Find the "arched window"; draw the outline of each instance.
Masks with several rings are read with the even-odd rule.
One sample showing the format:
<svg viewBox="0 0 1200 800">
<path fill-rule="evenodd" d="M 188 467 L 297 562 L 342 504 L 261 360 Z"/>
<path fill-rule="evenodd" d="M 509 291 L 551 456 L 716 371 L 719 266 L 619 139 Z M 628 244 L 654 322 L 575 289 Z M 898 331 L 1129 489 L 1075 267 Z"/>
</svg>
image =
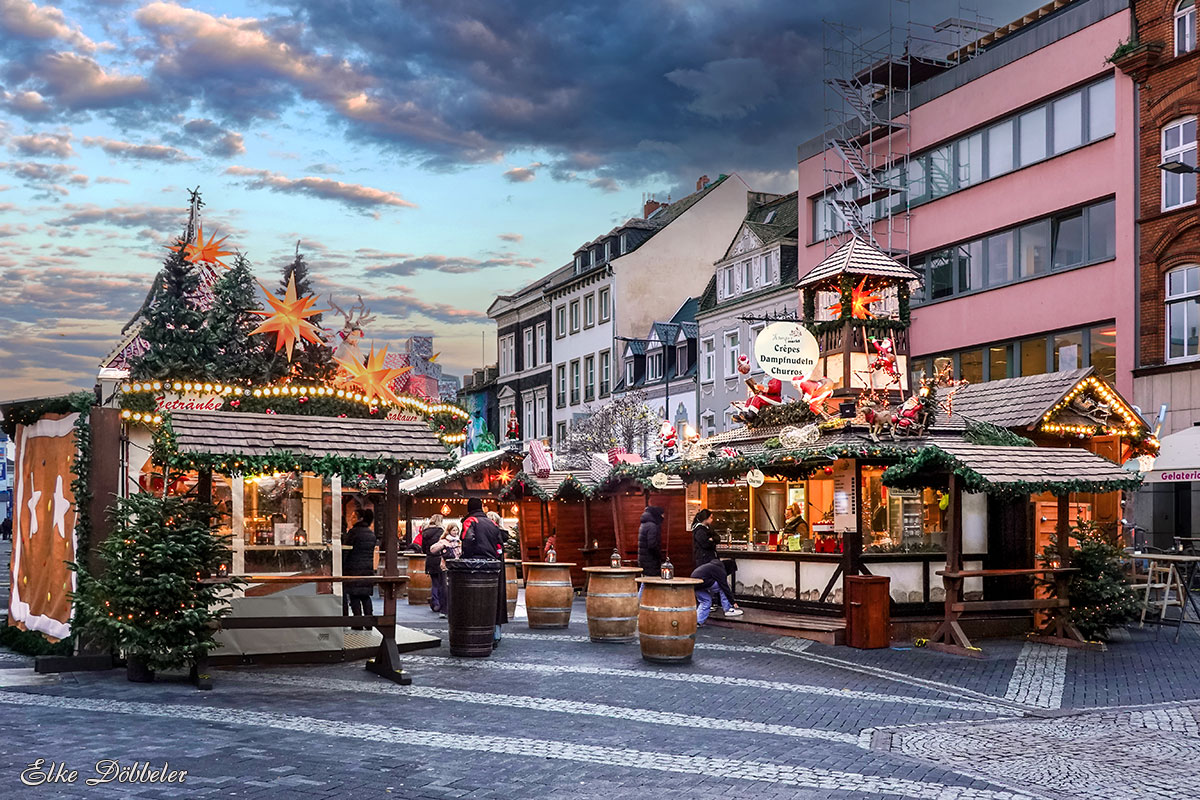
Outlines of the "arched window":
<svg viewBox="0 0 1200 800">
<path fill-rule="evenodd" d="M 1196 15 L 1195 0 L 1181 0 L 1176 7 L 1174 18 L 1174 29 L 1175 55 L 1177 56 L 1195 49 L 1196 45 Z"/>
<path fill-rule="evenodd" d="M 1182 359 L 1200 355 L 1200 266 L 1190 265 L 1171 270 L 1166 277 L 1166 329 L 1167 333 L 1166 350 L 1167 360 Z"/>
<path fill-rule="evenodd" d="M 1162 163 L 1178 162 L 1194 168 L 1197 164 L 1197 134 L 1195 117 L 1187 117 L 1170 123 L 1162 129 L 1161 146 Z M 1196 175 L 1192 173 L 1182 173 L 1162 170 L 1162 210 L 1168 210 L 1192 204 L 1196 202 Z"/>
</svg>

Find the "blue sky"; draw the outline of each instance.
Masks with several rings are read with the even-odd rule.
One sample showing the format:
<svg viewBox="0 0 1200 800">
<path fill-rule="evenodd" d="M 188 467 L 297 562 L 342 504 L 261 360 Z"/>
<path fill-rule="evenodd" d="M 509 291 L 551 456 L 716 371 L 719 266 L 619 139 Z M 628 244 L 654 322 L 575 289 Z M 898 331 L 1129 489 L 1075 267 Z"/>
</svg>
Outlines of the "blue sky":
<svg viewBox="0 0 1200 800">
<path fill-rule="evenodd" d="M 294 0 L 280 3 L 95 0 L 59 4 L 0 0 L 0 326 L 0 399 L 91 387 L 96 367 L 144 296 L 168 240 L 179 234 L 186 217 L 187 187 L 202 188 L 206 225 L 248 256 L 259 278 L 272 286 L 300 240 L 322 293 L 347 301 L 360 292 L 379 316 L 367 336 L 395 348 L 409 333 L 434 333 L 448 371 L 460 374 L 479 364 L 483 333 L 488 361 L 495 358 L 494 332 L 484 315 L 490 300 L 570 260 L 574 248 L 639 211 L 643 192 L 682 197 L 702 174 L 738 173 L 755 189 L 786 192 L 795 189 L 795 145 L 819 132 L 822 18 L 852 21 L 874 30 L 887 21 L 885 0 L 661 0 L 655 3 L 588 0 Z M 911 5 L 925 23 L 961 14 L 958 2 L 922 0 Z M 987 5 L 993 23 L 1004 23 L 1038 4 L 1030 0 L 1001 0 Z"/>
</svg>

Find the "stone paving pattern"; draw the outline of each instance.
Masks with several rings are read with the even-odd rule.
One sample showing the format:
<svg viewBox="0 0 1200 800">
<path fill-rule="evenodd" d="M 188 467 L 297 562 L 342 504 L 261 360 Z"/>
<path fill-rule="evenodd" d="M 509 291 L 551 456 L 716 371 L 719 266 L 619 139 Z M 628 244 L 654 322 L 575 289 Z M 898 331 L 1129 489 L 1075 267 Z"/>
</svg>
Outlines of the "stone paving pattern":
<svg viewBox="0 0 1200 800">
<path fill-rule="evenodd" d="M 1106 652 L 1063 650 L 1013 639 L 984 641 L 985 659 L 964 659 L 898 643 L 886 650 L 859 651 L 729 629 L 701 628 L 693 664 L 669 666 L 644 663 L 635 644 L 593 644 L 587 639 L 583 605 L 577 602 L 573 624 L 564 631 L 529 631 L 522 618 L 506 627 L 506 638 L 490 660 L 453 659 L 444 648 L 401 656 L 414 684 L 402 688 L 363 671 L 361 663 L 294 667 L 266 666 L 215 671 L 215 691 L 199 693 L 179 676 L 162 676 L 152 685 L 128 683 L 120 671 L 35 677 L 31 659 L 0 651 L 0 798 L 514 798 L 600 800 L 659 796 L 786 798 L 927 798 L 931 800 L 1015 800 L 1019 798 L 1185 798 L 1200 781 L 1200 631 L 1190 626 L 1173 645 L 1174 629 L 1123 632 Z M 102 758 L 189 770 L 185 784 L 84 785 L 92 764 Z M 33 759 L 62 760 L 84 773 L 76 785 L 24 787 L 18 777 Z M 422 607 L 402 607 L 404 624 L 444 635 L 445 622 Z"/>
</svg>

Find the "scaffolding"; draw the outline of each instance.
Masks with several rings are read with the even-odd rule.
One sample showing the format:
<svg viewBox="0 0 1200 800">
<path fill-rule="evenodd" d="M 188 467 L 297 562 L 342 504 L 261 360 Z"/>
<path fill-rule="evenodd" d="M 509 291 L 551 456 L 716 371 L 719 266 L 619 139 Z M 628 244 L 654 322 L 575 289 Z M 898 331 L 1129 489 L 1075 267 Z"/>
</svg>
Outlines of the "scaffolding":
<svg viewBox="0 0 1200 800">
<path fill-rule="evenodd" d="M 966 47 L 992 30 L 976 12 L 959 7 L 959 14 L 936 25 L 915 24 L 911 17 L 911 0 L 889 0 L 886 29 L 868 38 L 860 27 L 826 20 L 823 29 L 823 95 L 824 101 L 823 156 L 824 187 L 817 211 L 818 229 L 834 234 L 823 236 L 827 255 L 852 236 L 866 240 L 905 263 L 909 250 L 911 208 L 907 189 L 910 180 L 918 179 L 911 163 L 910 97 L 913 86 L 960 63 L 980 50 Z M 937 169 L 950 169 L 952 165 L 932 165 L 927 175 L 922 161 L 919 173 L 920 180 L 938 180 Z"/>
</svg>

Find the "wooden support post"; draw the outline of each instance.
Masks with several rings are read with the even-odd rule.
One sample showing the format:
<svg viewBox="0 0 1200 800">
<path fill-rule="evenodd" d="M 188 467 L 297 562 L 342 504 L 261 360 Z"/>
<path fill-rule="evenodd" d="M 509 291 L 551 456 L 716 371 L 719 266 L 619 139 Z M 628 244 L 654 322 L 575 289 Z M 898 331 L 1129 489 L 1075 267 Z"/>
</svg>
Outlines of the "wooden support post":
<svg viewBox="0 0 1200 800">
<path fill-rule="evenodd" d="M 340 577 L 343 573 L 342 528 L 343 507 L 342 502 L 342 484 L 340 475 L 330 476 L 331 508 L 331 575 Z M 332 583 L 334 596 L 343 597 L 344 588 L 341 582 L 337 581 Z"/>
<path fill-rule="evenodd" d="M 982 652 L 973 645 L 961 627 L 959 620 L 962 612 L 954 607 L 963 601 L 964 578 L 959 574 L 963 571 L 962 548 L 963 521 L 961 481 L 952 473 L 949 478 L 950 506 L 951 513 L 949 529 L 946 536 L 946 574 L 942 577 L 945 592 L 944 609 L 944 620 L 926 645 L 935 650 L 974 657 L 982 657 Z"/>
<path fill-rule="evenodd" d="M 1041 642 L 1063 646 L 1102 650 L 1106 647 L 1101 643 L 1088 642 L 1079 630 L 1070 620 L 1070 593 L 1069 589 L 1071 573 L 1057 571 L 1053 576 L 1055 584 L 1055 597 L 1061 601 L 1065 601 L 1064 607 L 1057 609 L 1055 615 L 1033 636 Z M 1061 494 L 1056 496 L 1057 517 L 1056 522 L 1056 553 L 1060 568 L 1065 569 L 1071 567 L 1070 528 L 1070 499 L 1068 494 Z"/>
<path fill-rule="evenodd" d="M 380 584 L 384 611 L 377 628 L 382 638 L 376 657 L 367 662 L 366 669 L 401 685 L 411 685 L 411 677 L 400 667 L 395 635 L 395 625 L 397 598 L 396 584 L 390 580 Z M 394 468 L 388 470 L 385 477 L 386 489 L 383 507 L 385 512 L 380 531 L 384 546 L 384 577 L 393 578 L 399 576 L 398 561 L 399 538 L 398 534 L 399 496 L 399 474 Z"/>
</svg>

